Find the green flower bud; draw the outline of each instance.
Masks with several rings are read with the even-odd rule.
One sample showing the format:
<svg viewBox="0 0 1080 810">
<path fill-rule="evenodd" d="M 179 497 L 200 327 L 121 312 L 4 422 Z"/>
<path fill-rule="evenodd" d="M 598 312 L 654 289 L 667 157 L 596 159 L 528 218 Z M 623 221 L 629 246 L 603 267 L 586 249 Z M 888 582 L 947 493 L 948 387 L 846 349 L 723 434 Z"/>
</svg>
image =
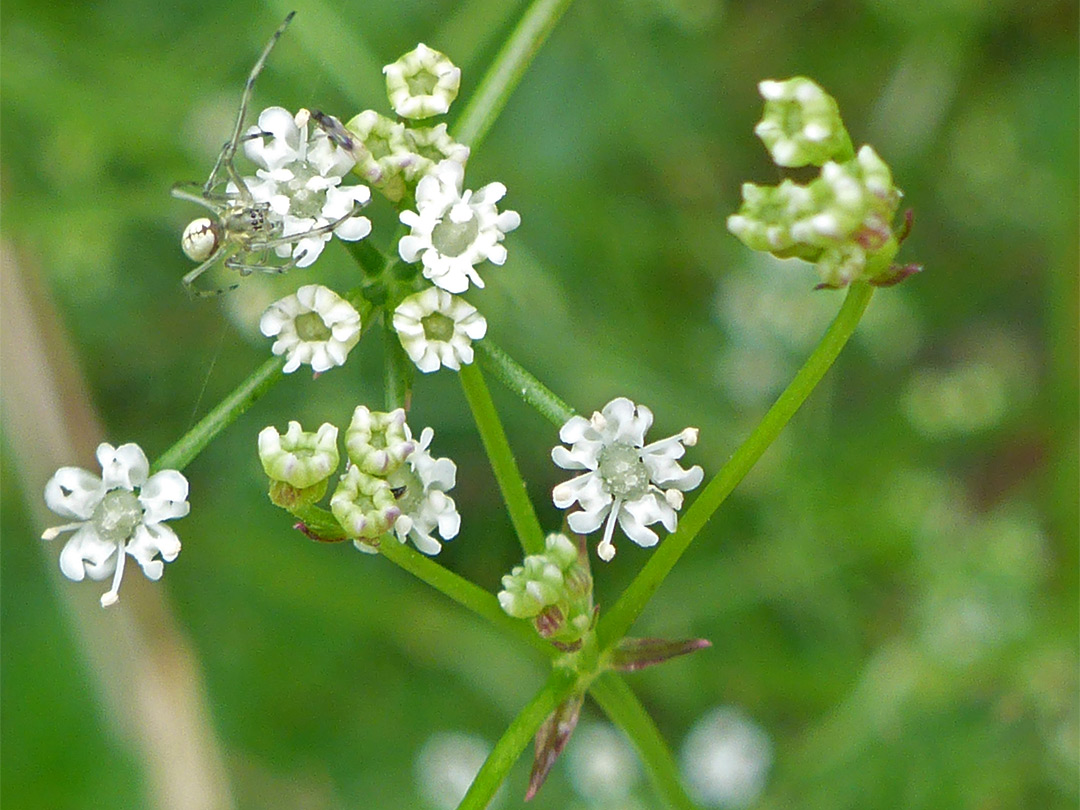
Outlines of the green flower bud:
<svg viewBox="0 0 1080 810">
<path fill-rule="evenodd" d="M 437 115 L 445 114 L 456 97 L 460 86 L 461 72 L 445 55 L 420 43 L 416 48 L 383 69 L 386 79 L 387 93 L 391 105 L 399 116 L 409 119 L 422 119 Z"/>
<path fill-rule="evenodd" d="M 545 540 L 545 555 L 548 560 L 564 572 L 569 571 L 579 560 L 579 549 L 566 535 L 559 533 L 550 533 Z"/>
<path fill-rule="evenodd" d="M 384 480 L 365 473 L 352 464 L 341 478 L 330 502 L 331 511 L 348 535 L 354 539 L 375 540 L 390 530 L 401 513 L 389 484 Z"/>
<path fill-rule="evenodd" d="M 562 645 L 579 644 L 583 636 L 591 629 L 593 619 L 592 584 L 587 558 L 575 544 L 564 535 L 555 533 L 546 537 L 544 553 L 526 557 L 522 565 L 516 567 L 502 579 L 503 590 L 498 593 L 499 603 L 507 613 L 515 618 L 532 619 L 537 630 L 542 636 Z"/>
<path fill-rule="evenodd" d="M 794 223 L 810 217 L 814 212 L 814 200 L 809 188 L 785 179 L 779 186 L 760 186 L 746 182 L 742 187 L 743 204 L 738 213 L 730 216 L 727 221 L 728 229 L 751 249 L 778 254 L 791 250 L 797 243 L 792 233 Z"/>
<path fill-rule="evenodd" d="M 844 163 L 826 162 L 822 167 L 819 177 L 805 186 L 786 180 L 774 187 L 743 184 L 743 204 L 738 213 L 728 218 L 728 229 L 750 248 L 771 253 L 778 258 L 799 258 L 816 264 L 823 282 L 818 287 L 840 288 L 857 281 L 866 281 L 883 286 L 894 283 L 919 269 L 915 266 L 898 267 L 892 264 L 903 235 L 894 232 L 892 225 L 902 194 L 893 184 L 891 171 L 871 147 L 863 145 L 855 158 Z"/>
<path fill-rule="evenodd" d="M 402 169 L 415 159 L 405 139 L 405 128 L 403 124 L 392 120 L 372 110 L 365 110 L 349 121 L 346 127 L 361 143 L 367 154 L 366 159 L 359 159 L 353 171 L 392 202 L 399 202 L 407 191 Z"/>
<path fill-rule="evenodd" d="M 471 152 L 468 146 L 456 142 L 449 134 L 445 122 L 434 127 L 408 128 L 404 129 L 404 139 L 411 154 L 411 160 L 404 163 L 403 167 L 405 179 L 413 185 L 441 160 L 450 159 L 464 166 Z"/>
<path fill-rule="evenodd" d="M 404 409 L 399 408 L 389 413 L 372 411 L 361 405 L 355 409 L 351 422 L 345 433 L 345 445 L 350 460 L 363 472 L 369 475 L 385 478 L 398 469 L 415 448 L 417 444 L 409 438 L 405 424 L 406 418 Z"/>
<path fill-rule="evenodd" d="M 852 150 L 850 139 L 842 121 L 836 101 L 814 82 L 804 77 L 797 77 L 784 81 L 764 81 L 759 84 L 759 90 L 765 101 L 763 117 L 754 130 L 765 145 L 777 165 L 784 167 L 819 166 L 832 159 L 850 157 Z"/>
<path fill-rule="evenodd" d="M 304 432 L 299 422 L 290 421 L 286 434 L 281 435 L 271 426 L 261 431 L 258 437 L 259 457 L 265 472 L 271 480 L 270 498 L 276 505 L 291 510 L 297 507 L 317 502 L 325 493 L 329 477 L 338 467 L 340 458 L 337 446 L 338 427 L 324 423 L 316 433 Z"/>
</svg>

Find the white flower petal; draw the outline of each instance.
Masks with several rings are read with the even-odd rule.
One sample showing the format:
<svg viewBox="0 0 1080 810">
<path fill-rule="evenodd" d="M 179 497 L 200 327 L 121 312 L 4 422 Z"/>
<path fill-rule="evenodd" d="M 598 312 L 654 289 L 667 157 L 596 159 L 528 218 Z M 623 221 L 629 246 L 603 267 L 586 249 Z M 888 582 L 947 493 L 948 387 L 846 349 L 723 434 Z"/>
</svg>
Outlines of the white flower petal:
<svg viewBox="0 0 1080 810">
<path fill-rule="evenodd" d="M 74 518 L 85 521 L 90 518 L 106 492 L 105 484 L 99 477 L 82 468 L 72 467 L 61 467 L 47 482 L 44 495 L 46 503 L 50 510 L 66 518 Z"/>
<path fill-rule="evenodd" d="M 142 449 L 134 443 L 129 443 L 116 448 L 106 442 L 98 446 L 96 455 L 103 471 L 102 476 L 106 489 L 124 488 L 131 491 L 145 482 L 149 471 L 149 463 Z"/>
<path fill-rule="evenodd" d="M 101 539 L 91 523 L 87 523 L 70 537 L 61 552 L 59 562 L 62 573 L 71 581 L 82 581 L 88 574 L 93 579 L 101 579 L 110 575 L 115 565 L 116 544 L 107 542 Z"/>
<path fill-rule="evenodd" d="M 567 519 L 568 524 L 573 531 L 580 534 L 588 534 L 598 529 L 603 523 L 611 508 L 610 503 L 600 508 L 592 511 L 578 511 L 570 514 Z"/>
<path fill-rule="evenodd" d="M 139 525 L 136 529 L 132 538 L 126 546 L 126 552 L 136 559 L 148 579 L 156 580 L 161 577 L 164 566 L 163 562 L 170 562 L 176 559 L 181 549 L 180 539 L 170 527 L 162 525 Z"/>
</svg>

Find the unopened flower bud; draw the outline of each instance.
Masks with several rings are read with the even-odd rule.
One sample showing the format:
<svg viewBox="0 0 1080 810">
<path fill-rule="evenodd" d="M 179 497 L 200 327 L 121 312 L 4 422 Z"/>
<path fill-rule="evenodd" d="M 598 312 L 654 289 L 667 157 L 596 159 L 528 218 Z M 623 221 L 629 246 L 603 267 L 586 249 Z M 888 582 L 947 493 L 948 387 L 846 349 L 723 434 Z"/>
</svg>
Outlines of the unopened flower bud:
<svg viewBox="0 0 1080 810">
<path fill-rule="evenodd" d="M 464 166 L 469 158 L 470 148 L 453 140 L 444 122 L 434 127 L 409 127 L 404 130 L 405 142 L 411 154 L 409 158 L 403 158 L 402 163 L 405 179 L 411 183 L 415 183 L 441 161 L 447 159 L 452 160 Z"/>
<path fill-rule="evenodd" d="M 400 201 L 406 192 L 406 183 L 402 173 L 404 166 L 410 162 L 412 154 L 405 139 L 405 128 L 403 124 L 392 120 L 372 110 L 365 110 L 349 121 L 345 128 L 356 137 L 363 147 L 353 171 L 392 202 Z"/>
<path fill-rule="evenodd" d="M 355 409 L 351 422 L 345 433 L 345 446 L 350 459 L 363 473 L 384 478 L 398 469 L 415 449 L 416 443 L 410 439 L 405 426 L 406 418 L 404 409 L 399 408 L 391 412 L 373 412 L 361 404 Z"/>
<path fill-rule="evenodd" d="M 765 101 L 763 117 L 754 130 L 765 145 L 777 165 L 784 167 L 798 167 L 808 165 L 820 165 L 834 158 L 846 159 L 851 153 L 850 139 L 843 124 L 836 101 L 814 82 L 806 77 L 797 77 L 784 81 L 764 81 L 759 84 L 759 90 Z"/>
<path fill-rule="evenodd" d="M 787 179 L 773 187 L 743 184 L 741 209 L 727 220 L 728 229 L 749 247 L 783 258 L 799 258 L 815 264 L 823 281 L 817 287 L 839 288 L 860 281 L 887 287 L 921 269 L 916 265 L 895 265 L 893 261 L 910 224 L 910 216 L 898 231 L 892 227 L 902 194 L 894 185 L 890 168 L 870 146 L 862 146 L 856 155 L 841 121 L 835 101 L 809 79 L 798 77 L 784 82 L 766 81 L 759 86 L 766 101 L 764 117 L 755 130 L 780 166 L 796 167 L 811 164 L 822 166 L 819 176 L 804 186 Z"/>
<path fill-rule="evenodd" d="M 544 553 L 527 557 L 522 564 L 502 578 L 503 589 L 497 596 L 505 612 L 516 618 L 533 619 L 534 625 L 541 636 L 563 645 L 579 644 L 582 638 L 591 628 L 593 619 L 592 580 L 589 572 L 587 555 L 563 534 L 553 533 L 546 538 Z"/>
<path fill-rule="evenodd" d="M 325 493 L 328 479 L 338 467 L 340 458 L 337 444 L 338 428 L 325 422 L 316 433 L 303 431 L 299 422 L 290 420 L 288 431 L 282 435 L 272 426 L 266 427 L 258 436 L 259 457 L 265 472 L 271 480 L 270 498 L 276 505 L 289 510 L 319 501 Z"/>
<path fill-rule="evenodd" d="M 384 480 L 364 473 L 353 464 L 341 478 L 330 502 L 331 512 L 351 538 L 374 540 L 389 531 L 401 513 L 389 484 Z"/>
</svg>

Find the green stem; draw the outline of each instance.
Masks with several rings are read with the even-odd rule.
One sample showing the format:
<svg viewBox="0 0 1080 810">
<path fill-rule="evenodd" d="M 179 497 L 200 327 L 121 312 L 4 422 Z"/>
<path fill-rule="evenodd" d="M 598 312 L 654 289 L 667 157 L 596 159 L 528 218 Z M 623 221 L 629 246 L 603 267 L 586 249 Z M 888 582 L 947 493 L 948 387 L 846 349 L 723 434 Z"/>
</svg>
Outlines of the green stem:
<svg viewBox="0 0 1080 810">
<path fill-rule="evenodd" d="M 154 462 L 152 470 L 172 469 L 182 470 L 219 434 L 284 377 L 282 370 L 285 360 L 281 357 L 271 357 Z"/>
<path fill-rule="evenodd" d="M 686 793 L 681 783 L 678 767 L 669 748 L 652 719 L 625 681 L 609 671 L 596 679 L 590 687 L 590 693 L 605 713 L 627 736 L 635 746 L 656 790 L 669 806 L 683 810 L 698 810 L 697 806 Z"/>
<path fill-rule="evenodd" d="M 380 554 L 403 569 L 507 633 L 543 653 L 547 658 L 554 658 L 560 652 L 540 637 L 529 622 L 513 618 L 504 612 L 495 597 L 470 581 L 445 568 L 407 545 L 401 543 L 392 535 L 385 535 L 379 543 Z"/>
<path fill-rule="evenodd" d="M 511 769 L 543 722 L 574 689 L 576 681 L 558 670 L 552 672 L 546 684 L 517 715 L 492 750 L 459 806 L 457 810 L 485 810 Z"/>
<path fill-rule="evenodd" d="M 284 357 L 271 357 L 219 403 L 201 420 L 158 458 L 151 466 L 151 471 L 166 469 L 182 470 L 205 449 L 210 442 L 283 378 Z M 360 314 L 362 323 L 361 337 L 366 334 L 372 324 L 372 305 L 357 293 L 351 297 L 350 301 Z"/>
<path fill-rule="evenodd" d="M 547 37 L 572 0 L 534 0 L 498 53 L 454 127 L 454 138 L 475 150 L 480 144 Z"/>
<path fill-rule="evenodd" d="M 515 531 L 526 554 L 538 554 L 544 550 L 544 536 L 508 441 L 481 371 L 474 363 L 460 368 L 459 377 L 508 510 Z"/>
<path fill-rule="evenodd" d="M 491 372 L 496 378 L 525 402 L 558 427 L 562 427 L 575 413 L 572 408 L 487 338 L 473 344 L 484 368 Z"/>
<path fill-rule="evenodd" d="M 599 624 L 598 631 L 602 646 L 606 648 L 621 639 L 694 538 L 713 514 L 771 444 L 828 370 L 855 329 L 872 296 L 873 288 L 863 282 L 851 287 L 839 312 L 811 355 L 759 424 L 697 498 L 681 519 L 677 531 L 663 541 L 642 569 Z"/>
<path fill-rule="evenodd" d="M 384 386 L 385 406 L 389 412 L 401 407 L 408 409 L 412 378 L 412 364 L 407 357 L 395 331 L 388 320 L 392 316 L 387 312 L 383 312 L 384 326 L 383 330 L 384 350 Z"/>
</svg>

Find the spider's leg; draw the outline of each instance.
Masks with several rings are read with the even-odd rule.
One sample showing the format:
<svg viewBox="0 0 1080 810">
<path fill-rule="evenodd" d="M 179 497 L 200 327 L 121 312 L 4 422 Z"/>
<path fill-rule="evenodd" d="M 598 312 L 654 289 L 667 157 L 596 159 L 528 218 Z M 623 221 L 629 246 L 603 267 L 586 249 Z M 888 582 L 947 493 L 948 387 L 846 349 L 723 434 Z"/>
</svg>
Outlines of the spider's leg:
<svg viewBox="0 0 1080 810">
<path fill-rule="evenodd" d="M 258 263 L 248 264 L 242 263 L 238 256 L 226 261 L 226 266 L 240 271 L 242 275 L 248 275 L 254 272 L 273 274 L 279 274 L 284 273 L 294 268 L 296 264 L 307 253 L 303 251 L 300 255 L 293 257 L 279 265 Z"/>
<path fill-rule="evenodd" d="M 301 232 L 247 244 L 250 251 L 261 251 L 282 245 L 295 243 L 305 238 L 331 233 L 342 223 L 348 219 L 357 215 L 363 208 L 362 204 L 356 203 L 352 209 L 345 215 L 329 223 Z"/>
<path fill-rule="evenodd" d="M 174 185 L 171 190 L 172 196 L 198 204 L 212 211 L 216 214 L 220 214 L 221 207 L 235 202 L 235 195 L 207 192 L 198 183 L 182 182 Z"/>
<path fill-rule="evenodd" d="M 215 264 L 222 259 L 223 255 L 227 255 L 225 261 L 228 266 L 232 254 L 237 248 L 221 247 L 202 263 L 185 275 L 181 281 L 188 293 L 193 296 L 201 296 L 217 293 L 203 291 L 199 290 L 193 286 L 195 281 Z M 231 289 L 236 287 L 226 288 Z"/>
<path fill-rule="evenodd" d="M 273 48 L 282 35 L 296 13 L 290 12 L 269 40 L 252 69 L 246 82 L 231 138 L 224 146 L 213 171 L 207 182 L 207 187 L 211 187 L 217 179 L 217 174 L 223 166 L 229 177 L 243 193 L 247 192 L 246 186 L 233 166 L 233 158 L 240 142 L 246 112 L 253 90 L 255 82 Z"/>
<path fill-rule="evenodd" d="M 218 296 L 237 289 L 241 285 L 238 283 L 223 287 L 211 289 L 199 289 L 192 287 L 186 288 L 190 296 L 202 298 Z"/>
</svg>

